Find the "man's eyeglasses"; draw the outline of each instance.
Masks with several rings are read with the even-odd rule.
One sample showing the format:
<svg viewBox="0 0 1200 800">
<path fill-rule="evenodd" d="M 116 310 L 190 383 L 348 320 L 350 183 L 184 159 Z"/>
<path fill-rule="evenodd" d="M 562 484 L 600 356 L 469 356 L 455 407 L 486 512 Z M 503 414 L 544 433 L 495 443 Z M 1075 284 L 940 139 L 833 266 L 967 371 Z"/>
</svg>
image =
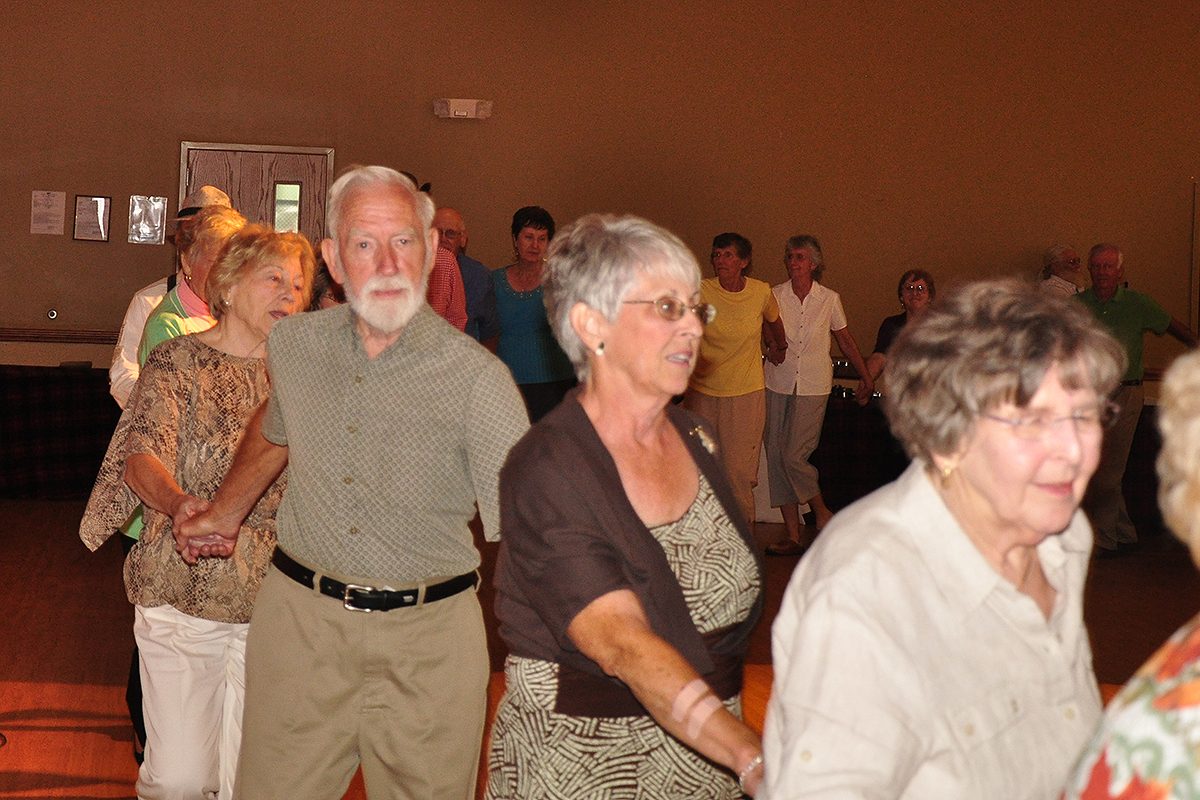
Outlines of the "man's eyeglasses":
<svg viewBox="0 0 1200 800">
<path fill-rule="evenodd" d="M 1032 414 L 1010 418 L 989 414 L 981 414 L 986 418 L 1009 425 L 1016 436 L 1021 439 L 1033 442 L 1042 442 L 1060 430 L 1062 425 L 1068 421 L 1072 423 L 1077 434 L 1083 435 L 1090 434 L 1097 435 L 1114 424 L 1120 412 L 1119 404 L 1109 401 L 1092 408 L 1078 410 L 1067 416 L 1054 417 L 1044 414 Z"/>
<path fill-rule="evenodd" d="M 649 304 L 653 306 L 657 314 L 665 320 L 674 322 L 680 320 L 689 309 L 695 313 L 703 326 L 712 322 L 716 315 L 716 308 L 712 305 L 704 302 L 693 305 L 675 297 L 665 296 L 654 300 L 625 300 L 624 304 Z"/>
<path fill-rule="evenodd" d="M 918 293 L 926 293 L 928 290 L 926 286 L 922 284 L 909 284 L 903 287 L 903 290 Z"/>
<path fill-rule="evenodd" d="M 455 240 L 459 238 L 462 232 L 458 230 L 450 229 L 439 229 L 439 232 L 442 238 L 448 240 Z"/>
</svg>

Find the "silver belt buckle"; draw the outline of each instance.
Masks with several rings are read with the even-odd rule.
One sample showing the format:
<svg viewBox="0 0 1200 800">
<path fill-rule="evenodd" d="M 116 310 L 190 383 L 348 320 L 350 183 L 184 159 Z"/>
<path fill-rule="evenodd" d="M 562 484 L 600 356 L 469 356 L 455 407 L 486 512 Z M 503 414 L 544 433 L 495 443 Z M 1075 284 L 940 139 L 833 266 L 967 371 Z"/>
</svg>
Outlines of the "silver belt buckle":
<svg viewBox="0 0 1200 800">
<path fill-rule="evenodd" d="M 373 587 L 351 584 L 346 584 L 343 596 L 343 607 L 347 610 L 356 612 L 371 613 L 376 609 L 366 608 L 362 608 L 351 605 L 351 593 L 356 590 L 369 591 L 374 591 Z"/>
</svg>

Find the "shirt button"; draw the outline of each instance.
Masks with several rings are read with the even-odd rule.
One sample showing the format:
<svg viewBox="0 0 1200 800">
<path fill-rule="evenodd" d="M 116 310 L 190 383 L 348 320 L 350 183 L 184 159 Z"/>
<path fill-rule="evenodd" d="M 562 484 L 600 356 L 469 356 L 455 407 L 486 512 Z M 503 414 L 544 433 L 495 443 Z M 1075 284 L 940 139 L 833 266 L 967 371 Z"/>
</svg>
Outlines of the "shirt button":
<svg viewBox="0 0 1200 800">
<path fill-rule="evenodd" d="M 1073 721 L 1076 715 L 1074 707 L 1067 707 L 1064 711 L 1064 717 L 1069 721 Z"/>
<path fill-rule="evenodd" d="M 344 477 L 343 482 L 348 485 L 352 483 L 353 480 L 352 477 Z"/>
<path fill-rule="evenodd" d="M 358 375 L 359 376 L 355 376 L 355 382 L 357 383 L 361 383 L 363 379 L 362 380 L 362 376 Z"/>
<path fill-rule="evenodd" d="M 812 760 L 812 755 L 810 751 L 806 750 L 800 754 L 801 761 L 808 762 Z"/>
<path fill-rule="evenodd" d="M 352 527 L 348 530 L 350 534 L 354 535 L 358 534 L 359 530 L 357 527 Z"/>
<path fill-rule="evenodd" d="M 969 723 L 964 726 L 964 733 L 968 736 L 973 736 L 975 731 L 974 725 Z"/>
<path fill-rule="evenodd" d="M 357 430 L 356 426 L 350 425 L 352 426 L 347 426 L 347 432 L 353 434 L 357 432 Z"/>
</svg>

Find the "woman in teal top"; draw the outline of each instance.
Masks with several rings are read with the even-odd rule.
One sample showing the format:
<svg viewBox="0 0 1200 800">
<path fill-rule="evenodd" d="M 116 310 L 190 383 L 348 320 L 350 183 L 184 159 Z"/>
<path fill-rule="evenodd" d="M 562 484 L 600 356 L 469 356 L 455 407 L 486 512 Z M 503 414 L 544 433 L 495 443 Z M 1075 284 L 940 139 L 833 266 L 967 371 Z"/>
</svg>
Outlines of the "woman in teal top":
<svg viewBox="0 0 1200 800">
<path fill-rule="evenodd" d="M 508 366 L 523 397 L 531 422 L 535 422 L 555 407 L 576 383 L 573 367 L 553 336 L 546 315 L 541 284 L 545 251 L 555 232 L 555 222 L 548 212 L 536 205 L 519 209 L 513 217 L 512 232 L 516 263 L 493 273 L 500 328 L 497 356 Z"/>
</svg>

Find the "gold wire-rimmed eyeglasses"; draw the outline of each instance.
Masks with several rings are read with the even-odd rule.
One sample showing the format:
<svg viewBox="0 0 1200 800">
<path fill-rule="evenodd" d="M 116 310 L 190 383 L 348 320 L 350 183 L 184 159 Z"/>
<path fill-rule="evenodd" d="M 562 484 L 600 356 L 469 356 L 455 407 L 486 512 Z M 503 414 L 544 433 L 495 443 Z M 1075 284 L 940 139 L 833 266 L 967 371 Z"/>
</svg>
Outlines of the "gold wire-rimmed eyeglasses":
<svg viewBox="0 0 1200 800">
<path fill-rule="evenodd" d="M 665 296 L 652 300 L 625 300 L 624 304 L 648 304 L 653 306 L 657 314 L 665 320 L 674 322 L 681 319 L 687 310 L 693 311 L 700 320 L 702 325 L 706 325 L 712 322 L 716 315 L 716 309 L 712 304 L 701 302 L 694 305 L 675 297 L 669 296 Z"/>
</svg>

